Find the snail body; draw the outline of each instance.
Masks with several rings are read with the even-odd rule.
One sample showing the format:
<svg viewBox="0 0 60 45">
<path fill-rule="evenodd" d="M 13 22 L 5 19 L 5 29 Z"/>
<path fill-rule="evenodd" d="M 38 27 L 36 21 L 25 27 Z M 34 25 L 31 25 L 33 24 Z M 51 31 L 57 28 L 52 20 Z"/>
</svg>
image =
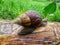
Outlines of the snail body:
<svg viewBox="0 0 60 45">
<path fill-rule="evenodd" d="M 40 27 L 42 25 L 45 25 L 45 23 L 44 19 L 43 21 L 42 19 L 38 12 L 37 12 L 33 10 L 29 10 L 20 15 L 14 20 L 13 19 L 12 23 L 16 23 L 24 26 L 24 29 L 19 32 L 18 34 L 20 35 L 24 35 L 32 33 L 35 29 L 36 27 Z M 43 23 L 44 23 L 44 24 L 43 24 Z"/>
<path fill-rule="evenodd" d="M 25 26 L 36 26 L 42 22 L 42 19 L 38 12 L 37 12 L 33 10 L 29 10 L 27 11 L 22 14 L 18 16 L 19 17 L 12 21 L 13 23 L 17 23 L 21 24 Z"/>
</svg>

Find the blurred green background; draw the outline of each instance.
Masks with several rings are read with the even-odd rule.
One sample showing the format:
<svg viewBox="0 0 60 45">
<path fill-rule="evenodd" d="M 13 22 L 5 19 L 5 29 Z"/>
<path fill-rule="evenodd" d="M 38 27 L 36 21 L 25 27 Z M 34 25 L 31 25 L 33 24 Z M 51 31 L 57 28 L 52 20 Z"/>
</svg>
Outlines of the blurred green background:
<svg viewBox="0 0 60 45">
<path fill-rule="evenodd" d="M 29 9 L 33 10 L 37 10 L 35 11 L 39 12 L 43 19 L 44 18 L 47 16 L 48 20 L 51 21 L 56 21 L 60 22 L 60 5 L 59 0 L 0 0 L 0 19 L 7 19 L 11 20 L 16 18 L 19 14 L 23 13 L 27 10 L 31 10 Z M 54 5 L 52 2 L 55 1 Z M 57 4 L 55 5 L 54 6 L 55 3 Z M 55 10 L 55 8 L 56 8 L 56 9 Z M 45 10 L 44 11 L 44 9 L 45 9 Z"/>
</svg>

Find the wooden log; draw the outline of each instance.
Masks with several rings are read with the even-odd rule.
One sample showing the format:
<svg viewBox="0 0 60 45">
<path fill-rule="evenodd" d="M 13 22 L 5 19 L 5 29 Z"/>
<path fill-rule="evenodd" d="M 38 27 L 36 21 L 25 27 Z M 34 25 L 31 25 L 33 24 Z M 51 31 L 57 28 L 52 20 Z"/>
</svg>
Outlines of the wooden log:
<svg viewBox="0 0 60 45">
<path fill-rule="evenodd" d="M 44 45 L 45 44 L 45 45 L 49 45 L 49 44 L 53 45 L 54 42 L 57 42 L 57 45 L 60 42 L 60 23 L 57 22 L 48 22 L 46 26 L 42 26 L 42 27 L 37 27 L 34 32 L 31 33 L 32 34 L 24 35 L 22 36 L 22 35 L 18 35 L 14 38 L 7 42 L 5 42 L 5 45 L 9 45 L 10 43 L 11 45 L 40 45 L 41 44 L 41 45 Z M 19 41 L 20 43 L 18 43 Z M 54 45 L 56 45 L 56 43 Z M 55 30 L 57 30 L 55 31 Z M 56 32 L 56 31 L 58 31 Z M 12 37 L 13 37 L 13 36 Z M 58 37 L 58 38 L 57 37 Z"/>
</svg>

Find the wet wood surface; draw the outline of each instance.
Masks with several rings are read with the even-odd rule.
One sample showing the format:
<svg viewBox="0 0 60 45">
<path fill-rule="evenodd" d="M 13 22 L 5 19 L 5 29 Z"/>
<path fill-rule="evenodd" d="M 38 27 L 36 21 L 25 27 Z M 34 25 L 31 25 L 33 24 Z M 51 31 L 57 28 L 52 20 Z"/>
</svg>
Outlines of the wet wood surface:
<svg viewBox="0 0 60 45">
<path fill-rule="evenodd" d="M 37 28 L 30 34 L 26 35 L 21 36 L 23 35 L 13 35 L 15 34 L 12 35 L 1 37 L 0 40 L 1 45 L 46 45 L 50 44 L 53 45 L 54 44 L 55 45 L 59 43 L 60 41 L 60 23 L 56 22 L 48 22 L 46 26 L 39 27 L 35 27 Z"/>
</svg>

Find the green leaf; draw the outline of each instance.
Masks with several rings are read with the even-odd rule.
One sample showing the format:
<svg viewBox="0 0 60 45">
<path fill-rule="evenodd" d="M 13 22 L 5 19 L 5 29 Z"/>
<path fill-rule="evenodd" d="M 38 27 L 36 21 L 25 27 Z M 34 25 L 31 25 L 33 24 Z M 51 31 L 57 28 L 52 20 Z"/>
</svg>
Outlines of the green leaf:
<svg viewBox="0 0 60 45">
<path fill-rule="evenodd" d="M 56 8 L 56 4 L 57 3 L 53 2 L 51 3 L 47 6 L 44 8 L 43 13 L 46 17 L 47 15 L 55 12 Z"/>
</svg>

